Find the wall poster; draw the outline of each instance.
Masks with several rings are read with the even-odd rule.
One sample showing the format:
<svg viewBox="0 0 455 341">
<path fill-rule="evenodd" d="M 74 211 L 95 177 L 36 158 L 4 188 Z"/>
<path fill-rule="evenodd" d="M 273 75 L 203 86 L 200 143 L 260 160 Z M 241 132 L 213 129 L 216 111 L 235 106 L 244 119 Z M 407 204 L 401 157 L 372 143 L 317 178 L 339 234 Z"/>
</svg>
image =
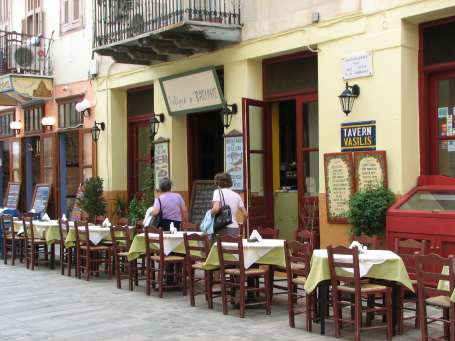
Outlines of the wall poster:
<svg viewBox="0 0 455 341">
<path fill-rule="evenodd" d="M 354 152 L 355 177 L 356 187 L 358 191 L 365 190 L 369 188 L 375 188 L 380 186 L 387 187 L 387 170 L 386 151 L 373 151 L 369 152 Z"/>
<path fill-rule="evenodd" d="M 353 159 L 351 153 L 330 153 L 328 154 L 324 154 L 324 165 L 326 192 L 327 212 L 328 223 L 348 223 L 349 201 L 354 191 L 354 176 Z"/>
<path fill-rule="evenodd" d="M 154 142 L 154 167 L 155 185 L 155 189 L 158 190 L 159 188 L 159 183 L 161 179 L 166 178 L 170 178 L 169 144 L 169 140 L 161 137 Z"/>
<path fill-rule="evenodd" d="M 233 130 L 225 136 L 225 171 L 231 175 L 233 183 L 232 189 L 236 191 L 243 191 L 244 187 L 244 171 L 243 167 L 244 163 L 243 144 L 243 136 L 239 131 Z"/>
</svg>

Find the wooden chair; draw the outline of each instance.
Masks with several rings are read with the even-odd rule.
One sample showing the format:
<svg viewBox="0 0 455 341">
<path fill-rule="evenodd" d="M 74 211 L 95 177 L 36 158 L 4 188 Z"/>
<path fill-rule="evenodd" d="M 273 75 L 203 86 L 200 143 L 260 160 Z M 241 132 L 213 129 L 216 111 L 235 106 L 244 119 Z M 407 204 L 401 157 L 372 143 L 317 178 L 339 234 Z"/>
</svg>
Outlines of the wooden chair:
<svg viewBox="0 0 455 341">
<path fill-rule="evenodd" d="M 351 242 L 356 241 L 368 247 L 368 249 L 377 250 L 381 248 L 379 236 L 368 236 L 363 234 L 361 235 L 352 235 L 351 238 Z"/>
<path fill-rule="evenodd" d="M 220 282 L 214 282 L 213 277 L 213 273 L 216 269 L 207 270 L 202 267 L 208 257 L 210 250 L 210 243 L 207 235 L 192 234 L 184 233 L 184 242 L 186 255 L 186 259 L 188 286 L 191 306 L 195 306 L 195 296 L 201 294 L 205 294 L 209 309 L 213 309 L 213 285 Z M 196 291 L 196 284 L 203 281 L 204 283 L 204 290 L 200 291 Z M 204 271 L 204 278 L 196 278 L 196 271 Z"/>
<path fill-rule="evenodd" d="M 102 272 L 106 273 L 110 279 L 112 276 L 112 268 L 111 255 L 112 251 L 111 247 L 104 245 L 94 246 L 90 241 L 90 232 L 88 222 L 84 221 L 79 222 L 75 221 L 74 226 L 76 237 L 76 250 L 77 260 L 76 273 L 78 278 L 80 278 L 83 271 L 85 274 L 85 278 L 88 282 L 92 273 L 97 274 L 97 275 Z M 79 231 L 79 227 L 84 227 L 84 237 L 81 239 L 81 231 Z M 104 264 L 105 266 L 104 270 L 101 270 L 100 265 Z"/>
<path fill-rule="evenodd" d="M 406 286 L 400 286 L 400 290 L 399 297 L 400 301 L 398 305 L 398 326 L 397 330 L 398 334 L 402 334 L 404 329 L 404 320 L 414 319 L 415 328 L 419 328 L 419 319 L 418 302 L 415 293 L 417 293 L 417 287 L 416 270 L 414 254 L 417 252 L 423 255 L 428 253 L 429 247 L 429 243 L 425 240 L 420 240 L 395 238 L 394 243 L 394 252 L 401 257 L 406 267 L 406 269 L 412 282 L 414 289 L 414 294 Z M 404 310 L 414 312 L 411 316 L 404 317 Z M 415 307 L 410 307 L 411 304 Z"/>
<path fill-rule="evenodd" d="M 285 241 L 284 247 L 285 251 L 286 268 L 288 288 L 288 302 L 289 324 L 291 328 L 295 328 L 295 315 L 304 313 L 306 316 L 306 330 L 312 332 L 312 323 L 314 302 L 314 295 L 310 294 L 306 294 L 303 288 L 309 273 L 310 267 L 310 261 L 312 253 L 309 243 L 301 243 L 297 241 Z M 304 309 L 300 310 L 295 307 L 299 299 L 303 298 L 305 299 Z"/>
<path fill-rule="evenodd" d="M 33 226 L 33 222 L 34 214 L 23 214 L 22 218 L 25 241 L 25 246 L 24 250 L 26 263 L 26 267 L 31 269 L 33 271 L 36 265 L 40 263 L 44 263 L 50 266 L 50 262 L 49 257 L 54 250 L 53 246 L 49 252 L 48 247 L 46 240 L 35 237 L 35 231 Z M 44 256 L 44 259 L 40 259 L 40 255 Z"/>
<path fill-rule="evenodd" d="M 332 298 L 335 326 L 335 336 L 340 338 L 340 332 L 343 323 L 347 323 L 354 324 L 355 330 L 355 340 L 360 341 L 361 337 L 361 330 L 374 329 L 386 327 L 387 332 L 386 334 L 387 340 L 391 340 L 392 336 L 392 289 L 386 286 L 372 283 L 362 283 L 361 280 L 359 266 L 359 252 L 357 247 L 350 249 L 343 246 L 333 247 L 328 245 L 327 249 L 332 289 Z M 369 314 L 381 314 L 386 313 L 386 324 L 375 326 L 362 326 L 362 315 L 363 311 Z M 368 300 L 373 299 L 377 295 L 384 295 L 385 299 L 384 306 L 362 306 L 362 299 L 366 298 Z M 343 319 L 342 311 L 345 306 L 354 307 L 355 313 L 354 320 L 350 319 L 349 320 Z M 354 302 L 343 299 L 343 294 L 354 295 Z M 353 276 L 347 275 L 344 269 L 349 269 L 353 270 Z M 344 258 L 340 261 L 340 257 Z"/>
<path fill-rule="evenodd" d="M 131 244 L 130 232 L 128 225 L 123 226 L 119 225 L 120 226 L 111 226 L 110 230 L 113 249 L 115 272 L 117 280 L 117 288 L 121 290 L 121 280 L 126 278 L 129 282 L 129 290 L 132 291 L 133 289 L 133 284 L 135 268 L 134 262 L 130 262 L 128 259 L 128 254 Z"/>
<path fill-rule="evenodd" d="M 199 228 L 197 224 L 189 223 L 185 223 L 183 221 L 180 227 L 180 230 L 184 232 L 195 232 L 199 231 Z"/>
<path fill-rule="evenodd" d="M 185 257 L 174 255 L 164 255 L 164 249 L 163 232 L 162 228 L 157 229 L 152 227 L 144 227 L 146 250 L 146 294 L 150 296 L 151 287 L 155 288 L 158 284 L 159 297 L 162 298 L 164 290 L 171 288 L 182 287 L 182 295 L 186 295 L 186 274 Z M 168 284 L 166 281 L 167 277 L 171 277 L 171 275 L 176 282 L 175 284 Z M 159 266 L 155 267 L 155 262 Z M 158 279 L 156 279 L 156 274 L 158 275 Z"/>
<path fill-rule="evenodd" d="M 107 218 L 103 215 L 98 215 L 96 216 L 95 217 L 95 225 L 101 225 L 104 221 Z"/>
<path fill-rule="evenodd" d="M 239 290 L 240 317 L 243 318 L 245 315 L 245 308 L 249 306 L 265 304 L 266 312 L 268 316 L 271 312 L 271 301 L 269 272 L 267 268 L 253 268 L 245 269 L 244 262 L 243 243 L 241 237 L 216 235 L 217 244 L 217 248 L 220 265 L 221 287 L 223 310 L 223 314 L 228 314 L 228 290 L 230 293 L 231 299 L 235 301 L 235 290 Z M 265 300 L 249 303 L 245 303 L 245 294 L 248 293 L 264 293 Z M 250 279 L 257 281 L 263 277 L 264 282 L 264 286 L 247 285 L 246 282 Z M 229 246 L 225 246 L 224 243 L 229 243 Z"/>
<path fill-rule="evenodd" d="M 69 220 L 63 220 L 59 219 L 58 222 L 60 240 L 59 241 L 60 263 L 61 275 L 64 275 L 65 271 L 65 265 L 67 265 L 68 271 L 68 276 L 71 276 L 71 272 L 73 265 L 73 257 L 74 255 L 73 250 L 75 250 L 75 246 L 73 245 L 66 247 L 65 244 L 66 237 L 69 232 Z"/>
<path fill-rule="evenodd" d="M 272 227 L 258 226 L 256 229 L 263 239 L 278 239 L 279 237 L 279 229 Z"/>
<path fill-rule="evenodd" d="M 313 250 L 319 248 L 319 238 L 317 230 L 303 229 L 297 229 L 295 232 L 294 239 L 299 242 L 302 243 L 309 243 L 311 250 Z"/>
<path fill-rule="evenodd" d="M 2 239 L 3 246 L 3 250 L 4 264 L 7 264 L 8 251 L 11 251 L 11 263 L 14 267 L 15 261 L 18 255 L 17 253 L 19 252 L 20 261 L 22 262 L 23 256 L 22 257 L 25 244 L 25 237 L 17 235 L 14 229 L 13 222 L 13 218 L 10 214 L 5 214 L 0 216 L 0 223 L 3 228 L 3 241 Z"/>
<path fill-rule="evenodd" d="M 450 295 L 455 291 L 455 257 L 444 258 L 435 254 L 423 255 L 417 254 L 414 256 L 416 267 L 416 271 L 418 291 L 418 299 L 420 318 L 421 340 L 437 340 L 446 339 L 451 341 L 455 341 L 455 303 L 450 300 Z M 440 337 L 436 337 L 428 334 L 428 324 L 434 322 L 442 323 L 444 331 L 444 338 Z M 442 310 L 442 317 L 432 316 L 428 316 L 427 309 L 427 305 Z M 449 291 L 438 289 L 441 280 L 448 282 Z M 443 274 L 441 271 L 445 265 L 448 269 L 448 274 Z"/>
<path fill-rule="evenodd" d="M 117 225 L 122 226 L 128 226 L 129 224 L 128 218 L 122 217 L 117 220 Z"/>
</svg>

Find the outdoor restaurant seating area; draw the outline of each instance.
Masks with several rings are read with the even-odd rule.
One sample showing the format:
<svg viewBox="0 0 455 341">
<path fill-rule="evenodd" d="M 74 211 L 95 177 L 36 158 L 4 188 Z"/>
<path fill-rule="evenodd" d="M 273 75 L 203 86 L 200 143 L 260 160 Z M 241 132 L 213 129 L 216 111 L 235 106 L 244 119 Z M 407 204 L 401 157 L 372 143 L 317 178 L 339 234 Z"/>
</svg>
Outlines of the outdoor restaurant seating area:
<svg viewBox="0 0 455 341">
<path fill-rule="evenodd" d="M 352 242 L 350 248 L 343 246 L 329 246 L 325 249 L 315 249 L 314 232 L 309 230 L 296 232 L 296 240 L 280 240 L 271 228 L 257 228 L 259 235 L 243 232 L 243 237 L 217 236 L 213 242 L 193 225 L 184 225 L 179 232 L 171 233 L 151 227 L 145 227 L 139 222 L 130 227 L 125 219 L 119 225 L 103 226 L 105 217 L 99 217 L 94 225 L 85 221 L 49 220 L 35 220 L 31 214 L 25 214 L 19 219 L 5 213 L 0 218 L 4 233 L 2 242 L 4 263 L 13 266 L 23 262 L 30 271 L 43 266 L 55 269 L 58 262 L 60 274 L 88 281 L 94 278 L 107 281 L 116 278 L 117 289 L 134 291 L 138 286 L 145 287 L 146 294 L 166 298 L 166 291 L 177 290 L 188 297 L 188 304 L 199 307 L 205 305 L 214 313 L 232 314 L 247 319 L 249 308 L 257 307 L 273 318 L 274 296 L 282 294 L 284 288 L 288 298 L 289 327 L 294 328 L 299 318 L 307 331 L 324 334 L 327 321 L 333 324 L 336 337 L 360 338 L 365 329 L 383 329 L 383 338 L 390 339 L 397 334 L 405 334 L 420 327 L 422 339 L 455 339 L 455 258 L 438 256 L 438 250 L 428 248 L 425 241 L 396 239 L 395 250 L 376 250 L 366 237 Z M 218 312 L 214 302 L 220 303 L 222 308 Z M 433 332 L 429 336 L 428 327 L 431 323 Z M 440 332 L 439 337 L 434 334 L 434 330 Z"/>
</svg>

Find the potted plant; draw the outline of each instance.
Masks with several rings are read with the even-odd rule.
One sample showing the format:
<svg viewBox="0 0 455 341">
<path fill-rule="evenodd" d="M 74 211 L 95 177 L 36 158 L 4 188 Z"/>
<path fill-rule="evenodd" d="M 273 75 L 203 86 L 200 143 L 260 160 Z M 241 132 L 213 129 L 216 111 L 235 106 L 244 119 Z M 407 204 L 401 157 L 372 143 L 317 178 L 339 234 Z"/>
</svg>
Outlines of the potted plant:
<svg viewBox="0 0 455 341">
<path fill-rule="evenodd" d="M 113 214 L 116 219 L 127 218 L 128 216 L 128 205 L 127 200 L 123 197 L 122 197 L 118 195 L 117 196 L 114 201 L 114 207 Z"/>
<path fill-rule="evenodd" d="M 84 195 L 82 199 L 77 199 L 79 205 L 83 212 L 87 213 L 90 221 L 95 222 L 95 217 L 101 215 L 105 215 L 107 203 L 103 196 L 103 180 L 99 177 L 93 177 L 86 180 L 84 184 Z"/>
<path fill-rule="evenodd" d="M 388 209 L 395 201 L 395 196 L 393 192 L 381 186 L 382 187 L 374 187 L 355 193 L 351 198 L 349 204 L 349 221 L 352 225 L 351 234 L 358 236 L 362 235 L 371 236 L 384 236 L 386 217 L 386 213 Z"/>
</svg>

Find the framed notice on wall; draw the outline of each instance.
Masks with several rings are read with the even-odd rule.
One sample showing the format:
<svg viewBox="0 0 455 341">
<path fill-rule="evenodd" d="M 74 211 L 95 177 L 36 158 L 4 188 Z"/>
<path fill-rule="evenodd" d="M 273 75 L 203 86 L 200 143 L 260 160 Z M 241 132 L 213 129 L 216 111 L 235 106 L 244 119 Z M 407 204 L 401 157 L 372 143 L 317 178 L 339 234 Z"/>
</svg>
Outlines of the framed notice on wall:
<svg viewBox="0 0 455 341">
<path fill-rule="evenodd" d="M 51 184 L 36 184 L 34 192 L 32 202 L 32 208 L 35 212 L 36 213 L 46 212 L 51 192 Z"/>
<path fill-rule="evenodd" d="M 10 209 L 17 209 L 19 201 L 20 191 L 21 187 L 21 183 L 19 182 L 8 182 L 8 185 L 5 199 L 4 203 L 4 207 Z"/>
<path fill-rule="evenodd" d="M 351 153 L 331 153 L 327 154 L 324 154 L 324 166 L 326 191 L 327 213 L 328 223 L 348 223 L 349 201 L 355 190 L 353 160 Z"/>
<path fill-rule="evenodd" d="M 386 151 L 367 151 L 363 152 L 354 152 L 355 180 L 357 190 L 360 191 L 370 188 L 374 188 L 382 186 L 387 188 L 387 168 Z"/>
<path fill-rule="evenodd" d="M 243 136 L 239 131 L 234 130 L 226 135 L 225 136 L 225 171 L 231 175 L 233 184 L 232 189 L 236 191 L 243 191 L 244 183 L 244 170 L 243 166 L 244 162 L 243 147 Z"/>
<path fill-rule="evenodd" d="M 169 145 L 169 140 L 161 137 L 154 142 L 154 167 L 155 185 L 155 189 L 159 189 L 159 182 L 164 178 L 170 178 Z"/>
</svg>

